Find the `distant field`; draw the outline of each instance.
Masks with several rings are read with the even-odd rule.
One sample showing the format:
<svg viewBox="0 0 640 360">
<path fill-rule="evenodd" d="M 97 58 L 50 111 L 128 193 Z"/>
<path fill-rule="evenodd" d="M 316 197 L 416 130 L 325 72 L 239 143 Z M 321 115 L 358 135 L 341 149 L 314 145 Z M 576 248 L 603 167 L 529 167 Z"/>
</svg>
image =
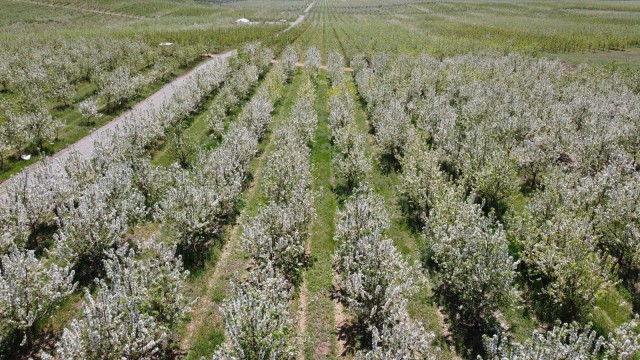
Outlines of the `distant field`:
<svg viewBox="0 0 640 360">
<path fill-rule="evenodd" d="M 326 36 L 334 37 L 341 42 L 347 58 L 359 52 L 372 53 L 379 51 L 408 54 L 426 53 L 437 56 L 447 56 L 452 54 L 495 52 L 503 53 L 518 52 L 536 55 L 560 53 L 587 53 L 640 47 L 640 2 L 622 1 L 601 2 L 537 1 L 512 2 L 506 1 L 480 1 L 476 2 L 454 1 L 425 2 L 419 1 L 404 1 L 382 2 L 357 0 L 348 2 L 336 1 L 320 1 L 309 20 L 322 24 L 322 31 Z M 627 61 L 638 63 L 637 57 L 621 55 Z M 582 60 L 577 55 L 574 60 Z M 316 46 L 320 40 L 316 37 Z"/>
</svg>

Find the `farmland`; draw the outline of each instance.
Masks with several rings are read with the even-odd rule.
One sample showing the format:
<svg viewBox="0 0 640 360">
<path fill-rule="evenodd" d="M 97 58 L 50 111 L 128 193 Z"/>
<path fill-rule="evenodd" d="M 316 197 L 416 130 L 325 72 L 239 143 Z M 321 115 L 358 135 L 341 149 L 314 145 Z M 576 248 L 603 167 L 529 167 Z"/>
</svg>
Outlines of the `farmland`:
<svg viewBox="0 0 640 360">
<path fill-rule="evenodd" d="M 15 359 L 634 359 L 640 356 L 640 121 L 640 1 L 535 1 L 293 0 L 200 1 L 178 0 L 0 0 L 0 319 L 0 358 Z"/>
</svg>

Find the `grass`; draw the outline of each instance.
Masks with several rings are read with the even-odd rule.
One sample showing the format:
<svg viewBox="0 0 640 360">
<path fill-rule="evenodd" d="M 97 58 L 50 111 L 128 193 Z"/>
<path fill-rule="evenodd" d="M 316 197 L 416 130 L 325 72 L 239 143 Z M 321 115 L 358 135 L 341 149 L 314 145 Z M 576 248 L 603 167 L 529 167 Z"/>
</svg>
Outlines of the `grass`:
<svg viewBox="0 0 640 360">
<path fill-rule="evenodd" d="M 306 273 L 308 296 L 308 302 L 306 315 L 307 331 L 305 335 L 304 352 L 307 359 L 332 359 L 337 357 L 337 336 L 335 324 L 334 303 L 331 297 L 333 286 L 332 267 L 333 261 L 332 257 L 335 246 L 333 236 L 335 229 L 334 222 L 337 200 L 332 191 L 332 181 L 333 177 L 332 160 L 331 134 L 328 124 L 328 101 L 327 92 L 328 82 L 325 74 L 321 73 L 315 82 L 316 90 L 316 110 L 319 122 L 311 152 L 311 158 L 313 181 L 313 189 L 316 193 L 315 208 L 317 217 L 312 226 L 311 245 L 311 261 Z"/>
<path fill-rule="evenodd" d="M 624 289 L 611 286 L 608 289 L 597 297 L 595 305 L 588 317 L 588 321 L 592 322 L 594 329 L 604 336 L 612 332 L 618 327 L 624 323 L 632 320 L 634 316 L 632 302 L 628 293 Z"/>
</svg>

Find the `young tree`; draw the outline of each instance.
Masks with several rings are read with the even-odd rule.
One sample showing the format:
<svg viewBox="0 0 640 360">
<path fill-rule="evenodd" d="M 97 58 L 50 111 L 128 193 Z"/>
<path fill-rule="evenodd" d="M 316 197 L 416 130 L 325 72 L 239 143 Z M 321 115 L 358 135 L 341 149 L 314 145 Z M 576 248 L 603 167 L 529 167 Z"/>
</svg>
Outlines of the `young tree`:
<svg viewBox="0 0 640 360">
<path fill-rule="evenodd" d="M 288 76 L 292 76 L 295 72 L 295 69 L 298 58 L 296 51 L 293 47 L 289 45 L 283 51 L 281 57 L 281 61 Z"/>
<path fill-rule="evenodd" d="M 75 285 L 72 281 L 74 274 L 68 267 L 60 267 L 55 264 L 49 265 L 47 259 L 36 259 L 33 251 L 21 251 L 14 247 L 7 255 L 2 256 L 0 264 L 0 318 L 3 324 L 0 330 L 16 330 L 24 335 L 23 345 L 29 346 L 33 345 L 33 338 L 36 324 L 43 319 L 50 315 L 55 308 L 59 301 L 73 292 Z"/>
<path fill-rule="evenodd" d="M 152 316 L 157 323 L 168 330 L 183 320 L 190 311 L 193 300 L 188 295 L 185 287 L 189 273 L 183 266 L 181 258 L 174 256 L 175 249 L 160 243 L 156 243 L 154 238 L 140 241 L 140 254 L 126 246 L 113 250 L 108 250 L 106 259 L 104 260 L 105 276 L 109 283 L 109 291 L 124 294 L 138 302 L 136 307 L 148 315 Z"/>
<path fill-rule="evenodd" d="M 416 226 L 422 227 L 435 203 L 436 199 L 434 198 L 440 186 L 445 183 L 445 176 L 440 169 L 443 155 L 440 151 L 431 149 L 422 138 L 416 137 L 409 145 L 407 150 L 401 161 L 402 171 L 400 177 L 401 181 L 400 190 L 403 200 L 406 206 L 406 212 Z"/>
<path fill-rule="evenodd" d="M 9 121 L 4 127 L 3 132 L 5 137 L 11 142 L 18 152 L 20 153 L 26 142 L 33 142 L 36 146 L 38 150 L 44 150 L 45 143 L 53 139 L 57 136 L 57 132 L 63 125 L 56 119 L 45 109 L 41 109 L 21 116 L 17 116 L 12 113 L 7 114 Z"/>
<path fill-rule="evenodd" d="M 274 106 L 273 101 L 270 97 L 269 92 L 265 90 L 259 90 L 258 92 L 245 107 L 238 118 L 238 122 L 250 130 L 256 136 L 257 140 L 261 140 L 263 138 L 268 126 L 273 119 L 272 114 L 274 110 Z M 274 90 L 279 91 L 280 89 Z"/>
<path fill-rule="evenodd" d="M 344 204 L 344 210 L 338 210 L 337 215 L 336 228 L 334 238 L 336 241 L 346 253 L 353 253 L 355 250 L 351 248 L 353 244 L 353 240 L 358 238 L 380 234 L 387 230 L 391 226 L 390 216 L 385 206 L 382 197 L 378 195 L 365 185 L 360 185 Z"/>
<path fill-rule="evenodd" d="M 144 207 L 144 198 L 133 186 L 131 169 L 123 165 L 119 165 L 112 168 L 102 177 L 88 187 L 76 198 L 70 200 L 58 209 L 58 231 L 55 236 L 55 253 L 62 258 L 73 264 L 79 277 L 83 280 L 87 280 L 100 273 L 106 250 L 118 246 L 131 225 L 143 217 L 146 211 Z"/>
<path fill-rule="evenodd" d="M 51 174 L 44 165 L 31 170 L 27 170 L 13 177 L 7 186 L 7 196 L 0 199 L 0 224 L 4 230 L 12 234 L 14 244 L 20 249 L 28 248 L 33 250 L 40 249 L 40 231 L 54 223 L 54 210 L 68 191 L 68 184 L 61 177 Z"/>
<path fill-rule="evenodd" d="M 344 82 L 344 57 L 339 52 L 333 51 L 329 53 L 327 61 L 327 70 L 328 74 L 332 87 L 338 86 Z"/>
<path fill-rule="evenodd" d="M 427 333 L 421 324 L 411 321 L 406 315 L 397 320 L 397 324 L 393 326 L 385 325 L 381 331 L 377 329 L 373 328 L 373 341 L 371 350 L 361 350 L 356 353 L 356 359 L 361 360 L 413 359 L 420 360 L 434 360 L 439 358 L 437 350 L 431 346 L 435 336 L 433 333 Z"/>
<path fill-rule="evenodd" d="M 10 80 L 13 75 L 13 71 L 8 57 L 4 53 L 0 58 L 0 85 L 2 85 L 2 91 L 5 92 L 9 91 L 9 85 L 12 81 Z"/>
<path fill-rule="evenodd" d="M 516 263 L 509 254 L 508 242 L 502 227 L 483 214 L 481 206 L 473 203 L 470 199 L 465 200 L 459 189 L 444 185 L 434 196 L 436 201 L 425 226 L 425 233 L 428 245 L 427 254 L 436 265 L 441 277 L 444 292 L 450 299 L 451 303 L 460 313 L 464 320 L 471 321 L 471 325 L 483 327 L 493 318 L 494 312 L 504 305 L 513 302 Z"/>
<path fill-rule="evenodd" d="M 94 97 L 90 97 L 79 103 L 78 110 L 85 120 L 85 122 L 87 125 L 91 124 L 103 115 L 98 111 L 98 101 Z"/>
<path fill-rule="evenodd" d="M 229 343 L 221 346 L 213 356 L 213 360 L 250 359 L 276 359 L 291 360 L 295 359 L 299 351 L 297 346 L 296 327 L 294 320 L 290 315 L 291 295 L 291 288 L 289 283 L 273 269 L 267 266 L 250 272 L 248 281 L 233 285 L 232 296 L 224 302 L 220 310 L 223 318 Z"/>
<path fill-rule="evenodd" d="M 56 74 L 50 78 L 50 91 L 54 99 L 60 102 L 66 107 L 70 105 L 76 92 L 75 87 L 71 83 L 65 73 L 61 71 Z"/>
<path fill-rule="evenodd" d="M 212 187 L 203 179 L 190 174 L 184 170 L 180 170 L 176 174 L 174 187 L 168 190 L 160 202 L 156 217 L 176 231 L 178 251 L 185 257 L 185 261 L 191 262 L 200 258 L 206 244 L 215 239 L 221 228 L 223 218 L 226 214 L 223 208 L 223 198 L 230 189 Z"/>
<path fill-rule="evenodd" d="M 5 127 L 10 126 L 7 121 L 3 121 L 5 122 L 0 122 L 0 169 L 3 169 L 5 164 L 5 159 L 8 152 L 12 150 L 12 146 L 10 137 L 5 133 Z"/>
<path fill-rule="evenodd" d="M 377 143 L 381 150 L 381 154 L 386 161 L 389 170 L 393 159 L 398 160 L 402 157 L 406 145 L 410 143 L 415 131 L 410 118 L 399 99 L 389 100 L 389 103 L 383 106 L 377 107 L 372 120 L 375 130 L 375 135 Z"/>
<path fill-rule="evenodd" d="M 45 143 L 55 138 L 57 139 L 57 131 L 63 126 L 61 122 L 53 117 L 47 110 L 41 110 L 25 115 L 22 121 L 22 130 L 26 133 L 26 137 L 34 143 L 39 150 L 44 150 Z"/>
<path fill-rule="evenodd" d="M 365 152 L 366 144 L 366 137 L 354 126 L 347 126 L 337 133 L 335 143 L 335 152 L 332 160 L 336 175 L 339 178 L 346 179 L 348 191 L 350 191 L 361 182 L 365 179 L 367 174 L 372 170 L 371 163 Z"/>
<path fill-rule="evenodd" d="M 534 227 L 534 222 L 527 222 L 525 227 L 521 228 L 521 237 L 524 248 L 522 259 L 529 267 L 530 273 L 533 279 L 540 279 L 541 290 L 543 297 L 548 298 L 549 314 L 553 309 L 561 318 L 579 319 L 590 306 L 594 304 L 598 293 L 603 290 L 612 283 L 611 274 L 613 264 L 609 258 L 596 249 L 595 239 L 587 222 L 576 218 L 576 214 L 558 213 L 552 219 L 548 220 L 539 227 Z"/>
<path fill-rule="evenodd" d="M 344 85 L 335 88 L 339 91 L 330 98 L 330 109 L 329 120 L 333 138 L 337 136 L 341 129 L 349 125 L 353 125 L 355 121 L 355 116 L 354 105 L 352 95 Z"/>
<path fill-rule="evenodd" d="M 162 356 L 163 352 L 168 349 L 168 335 L 150 316 L 143 313 L 137 308 L 136 299 L 124 293 L 109 291 L 107 284 L 101 281 L 99 290 L 94 299 L 86 289 L 82 309 L 82 317 L 74 320 L 65 328 L 60 339 L 56 344 L 56 358 L 73 360 L 96 359 L 116 360 L 121 359 L 154 359 Z"/>
<path fill-rule="evenodd" d="M 373 194 L 370 189 L 358 189 L 347 201 L 344 212 L 339 212 L 336 227 L 335 241 L 338 245 L 334 257 L 335 268 L 338 272 L 337 285 L 348 310 L 355 318 L 355 322 L 364 332 L 365 340 L 372 340 L 374 328 L 380 331 L 386 326 L 393 326 L 395 319 L 405 313 L 407 304 L 407 297 L 415 293 L 425 281 L 417 264 L 408 265 L 395 247 L 392 240 L 382 240 L 382 232 L 388 225 L 389 220 L 380 197 Z"/>
<path fill-rule="evenodd" d="M 312 46 L 307 49 L 305 56 L 305 67 L 310 71 L 311 77 L 315 79 L 318 76 L 318 72 L 321 65 L 321 55 L 319 51 L 315 46 Z"/>
<path fill-rule="evenodd" d="M 181 259 L 173 256 L 174 250 L 150 241 L 141 243 L 144 254 L 140 257 L 136 252 L 126 247 L 109 251 L 103 265 L 106 270 L 106 278 L 98 281 L 97 295 L 92 296 L 87 289 L 83 305 L 82 316 L 71 321 L 56 346 L 56 358 L 65 359 L 156 359 L 165 355 L 170 343 L 170 331 L 190 312 L 191 300 L 186 294 L 185 285 L 189 273 L 183 270 Z"/>
<path fill-rule="evenodd" d="M 169 132 L 167 139 L 168 146 L 170 150 L 169 152 L 172 158 L 178 163 L 181 168 L 186 169 L 190 168 L 196 154 L 197 148 L 197 143 L 193 136 L 188 134 L 182 129 L 174 129 Z"/>
<path fill-rule="evenodd" d="M 11 87 L 16 89 L 20 93 L 27 104 L 32 108 L 39 108 L 44 102 L 46 97 L 45 94 L 49 80 L 49 78 L 44 67 L 36 63 L 31 63 L 23 68 L 17 69 L 12 79 L 13 81 Z"/>
<path fill-rule="evenodd" d="M 212 106 L 206 116 L 209 126 L 213 134 L 217 139 L 221 138 L 224 131 L 224 122 L 226 118 L 226 110 L 224 106 L 219 102 L 215 102 Z"/>
<path fill-rule="evenodd" d="M 610 193 L 607 186 L 601 188 L 597 181 L 591 178 L 586 181 L 587 186 L 581 186 L 582 179 L 574 174 L 558 170 L 547 172 L 543 189 L 537 191 L 525 208 L 523 214 L 512 221 L 512 234 L 522 247 L 522 259 L 526 263 L 531 279 L 538 279 L 537 287 L 543 300 L 547 299 L 548 312 L 568 320 L 579 319 L 595 301 L 597 294 L 612 283 L 611 274 L 614 264 L 611 258 L 598 247 L 600 239 L 592 221 L 596 218 L 595 214 L 601 212 L 603 207 L 596 211 L 594 205 L 598 203 L 604 204 L 601 194 Z"/>
<path fill-rule="evenodd" d="M 2 134 L 3 141 L 10 147 L 16 151 L 17 155 L 21 154 L 28 141 L 28 134 L 23 131 L 24 125 L 24 117 L 15 115 L 15 114 L 9 111 L 6 114 L 7 120 L 0 125 L 0 131 Z"/>
<path fill-rule="evenodd" d="M 350 62 L 350 65 L 354 72 L 354 73 L 358 74 L 359 73 L 363 70 L 368 67 L 368 64 L 365 55 L 361 53 L 359 53 L 352 58 Z"/>
<path fill-rule="evenodd" d="M 305 214 L 309 211 L 305 207 L 309 204 L 293 201 L 288 204 L 281 205 L 271 202 L 260 209 L 258 215 L 249 219 L 248 223 L 243 226 L 243 241 L 245 251 L 250 254 L 259 266 L 271 266 L 294 283 L 300 279 L 301 266 L 305 252 L 305 246 L 309 233 L 309 220 Z"/>
<path fill-rule="evenodd" d="M 354 315 L 356 324 L 362 329 L 370 331 L 374 328 L 381 330 L 385 324 L 390 325 L 389 321 L 395 317 L 398 313 L 406 311 L 407 297 L 415 294 L 424 283 L 424 279 L 421 275 L 419 265 L 415 263 L 411 265 L 407 264 L 390 239 L 383 240 L 379 233 L 350 240 L 351 245 L 340 244 L 336 252 L 335 259 L 337 266 L 341 269 L 338 282 L 342 297 L 349 312 Z M 368 337 L 372 334 L 363 334 Z"/>
<path fill-rule="evenodd" d="M 129 68 L 120 66 L 111 72 L 104 72 L 100 74 L 97 80 L 98 88 L 98 95 L 101 96 L 109 109 L 113 109 L 118 106 L 120 106 L 137 96 L 139 92 L 145 84 L 145 79 L 143 75 L 132 75 Z"/>
<path fill-rule="evenodd" d="M 303 196 L 308 193 L 308 188 L 311 183 L 311 171 L 309 161 L 309 151 L 305 148 L 300 148 L 300 145 L 291 144 L 282 147 L 273 152 L 269 157 L 267 161 L 268 165 L 263 172 L 263 190 L 268 199 L 279 204 L 285 204 L 291 200 Z M 296 141 L 291 137 L 292 141 Z"/>
</svg>

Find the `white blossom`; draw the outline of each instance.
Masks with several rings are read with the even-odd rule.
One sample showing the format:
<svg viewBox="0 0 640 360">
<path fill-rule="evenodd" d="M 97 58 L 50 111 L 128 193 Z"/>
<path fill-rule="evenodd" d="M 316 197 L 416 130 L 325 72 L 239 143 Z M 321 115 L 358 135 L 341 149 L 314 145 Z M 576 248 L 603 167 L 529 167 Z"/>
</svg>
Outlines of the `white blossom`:
<svg viewBox="0 0 640 360">
<path fill-rule="evenodd" d="M 0 336 L 11 330 L 18 330 L 25 335 L 24 343 L 31 347 L 36 324 L 51 314 L 62 299 L 72 293 L 75 288 L 73 281 L 74 273 L 67 267 L 60 267 L 55 264 L 48 265 L 48 259 L 37 259 L 32 250 L 26 251 L 21 251 L 14 247 L 7 255 L 2 256 L 0 264 L 0 318 L 3 324 L 0 328 Z"/>
</svg>

